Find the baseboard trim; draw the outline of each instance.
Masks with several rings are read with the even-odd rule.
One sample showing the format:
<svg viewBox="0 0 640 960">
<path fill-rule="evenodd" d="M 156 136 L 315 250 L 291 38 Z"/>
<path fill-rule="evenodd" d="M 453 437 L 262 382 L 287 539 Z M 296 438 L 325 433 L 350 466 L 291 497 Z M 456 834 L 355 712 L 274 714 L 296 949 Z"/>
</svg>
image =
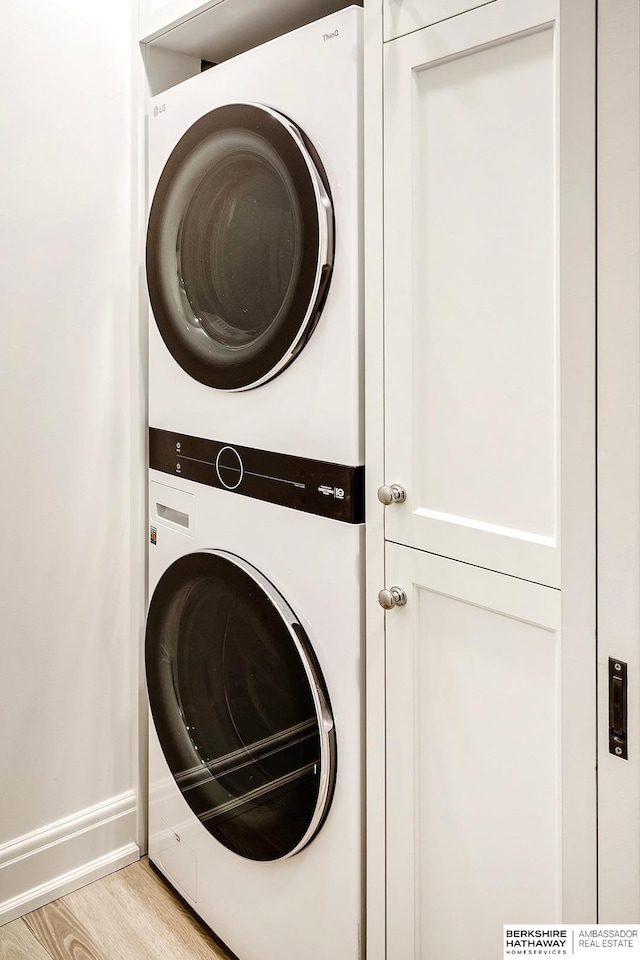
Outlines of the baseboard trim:
<svg viewBox="0 0 640 960">
<path fill-rule="evenodd" d="M 137 825 L 137 805 L 134 791 L 129 791 L 0 846 L 0 925 L 15 919 L 84 885 L 138 860 L 141 853 L 135 841 Z"/>
</svg>

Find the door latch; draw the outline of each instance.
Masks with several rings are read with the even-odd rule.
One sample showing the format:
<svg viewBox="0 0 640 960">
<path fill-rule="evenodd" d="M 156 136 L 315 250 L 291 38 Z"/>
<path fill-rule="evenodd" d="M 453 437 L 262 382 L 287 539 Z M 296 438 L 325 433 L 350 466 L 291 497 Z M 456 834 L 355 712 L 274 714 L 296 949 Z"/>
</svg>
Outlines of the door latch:
<svg viewBox="0 0 640 960">
<path fill-rule="evenodd" d="M 622 759 L 628 759 L 627 744 L 627 664 L 615 658 L 609 658 L 609 752 Z"/>
</svg>

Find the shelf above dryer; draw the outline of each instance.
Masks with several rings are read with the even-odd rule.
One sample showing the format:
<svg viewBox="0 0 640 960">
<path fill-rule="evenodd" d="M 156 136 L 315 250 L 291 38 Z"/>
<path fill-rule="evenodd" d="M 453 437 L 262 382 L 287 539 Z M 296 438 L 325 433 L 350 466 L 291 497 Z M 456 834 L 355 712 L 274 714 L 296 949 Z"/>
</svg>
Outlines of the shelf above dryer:
<svg viewBox="0 0 640 960">
<path fill-rule="evenodd" d="M 266 6 L 263 0 L 211 0 L 199 4 L 191 0 L 141 0 L 139 41 L 154 48 L 159 47 L 197 59 L 218 63 L 348 6 L 362 6 L 362 0 L 276 0 Z"/>
</svg>

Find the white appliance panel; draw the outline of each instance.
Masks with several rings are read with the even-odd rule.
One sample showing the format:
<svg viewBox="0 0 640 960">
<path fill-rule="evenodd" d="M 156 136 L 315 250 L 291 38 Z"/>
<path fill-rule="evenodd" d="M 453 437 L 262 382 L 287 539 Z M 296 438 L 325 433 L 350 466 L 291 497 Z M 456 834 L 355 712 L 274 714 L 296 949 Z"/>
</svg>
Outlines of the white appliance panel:
<svg viewBox="0 0 640 960">
<path fill-rule="evenodd" d="M 335 256 L 328 294 L 317 327 L 297 358 L 273 380 L 245 392 L 230 392 L 210 388 L 189 376 L 170 355 L 150 315 L 149 421 L 153 427 L 336 462 L 355 464 L 363 461 L 362 384 L 362 279 L 361 126 L 362 116 L 361 61 L 361 8 L 351 7 L 241 55 L 179 85 L 150 101 L 148 186 L 150 202 L 167 159 L 184 133 L 204 114 L 230 103 L 258 103 L 272 108 L 292 120 L 310 140 L 318 154 L 328 178 L 335 217 Z"/>
<path fill-rule="evenodd" d="M 335 724 L 338 760 L 334 796 L 325 821 L 312 841 L 294 856 L 272 862 L 258 862 L 240 857 L 215 840 L 188 807 L 166 763 L 152 720 L 150 724 L 150 858 L 211 928 L 243 960 L 325 960 L 358 960 L 362 909 L 362 746 L 363 526 L 339 522 L 239 496 L 151 470 L 150 475 L 151 526 L 155 532 L 149 550 L 149 596 L 164 573 L 176 559 L 201 550 L 224 550 L 243 558 L 264 574 L 292 607 L 313 646 L 328 690 Z M 172 511 L 188 514 L 188 533 L 177 528 Z"/>
</svg>

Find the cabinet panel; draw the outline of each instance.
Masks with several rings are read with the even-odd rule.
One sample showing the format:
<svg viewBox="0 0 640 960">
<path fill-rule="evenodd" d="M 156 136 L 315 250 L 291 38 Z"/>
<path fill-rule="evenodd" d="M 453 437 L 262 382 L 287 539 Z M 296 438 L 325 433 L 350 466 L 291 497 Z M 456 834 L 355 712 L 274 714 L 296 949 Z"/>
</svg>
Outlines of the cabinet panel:
<svg viewBox="0 0 640 960">
<path fill-rule="evenodd" d="M 495 0 L 384 0 L 383 14 L 384 20 L 384 40 L 390 40 L 396 38 L 418 29 L 452 17 Z"/>
<path fill-rule="evenodd" d="M 593 334 L 593 238 L 561 213 L 567 197 L 593 209 L 593 186 L 572 175 L 573 156 L 593 156 L 593 132 L 566 121 L 575 106 L 572 82 L 560 85 L 558 12 L 555 0 L 498 0 L 461 16 L 394 41 L 385 47 L 385 249 L 386 483 L 400 483 L 407 489 L 407 502 L 388 509 L 386 538 L 549 585 L 559 585 L 560 470 L 564 427 L 572 427 L 563 416 L 564 365 L 570 370 L 569 352 L 562 349 L 565 331 L 580 325 L 587 341 Z M 592 299 L 588 314 L 573 289 L 579 274 Z M 583 371 L 583 383 L 593 383 L 593 368 Z M 593 96 L 587 87 L 581 100 Z"/>
<path fill-rule="evenodd" d="M 414 448 L 416 486 L 411 489 L 431 511 L 555 540 L 555 329 L 553 275 L 553 33 L 549 30 L 482 49 L 418 72 L 414 80 L 413 128 L 415 163 L 425 174 L 415 182 L 414 262 L 423 268 L 413 277 L 416 302 L 413 361 L 423 382 L 415 399 L 414 416 L 422 440 Z"/>
<path fill-rule="evenodd" d="M 389 543 L 387 549 L 387 583 L 401 585 L 409 596 L 406 605 L 387 612 L 387 757 L 388 955 L 391 960 L 473 957 L 492 960 L 500 954 L 503 923 L 561 921 L 564 910 L 563 882 L 574 883 L 576 866 L 563 842 L 563 825 L 586 813 L 592 826 L 581 840 L 595 848 L 595 811 L 592 788 L 585 791 L 573 810 L 566 807 L 565 787 L 569 773 L 562 756 L 574 748 L 564 714 L 581 710 L 592 691 L 573 685 L 562 643 L 559 591 Z M 594 780 L 595 746 L 592 742 L 591 763 L 582 774 Z M 591 901 L 583 902 L 584 917 L 590 914 Z"/>
</svg>

